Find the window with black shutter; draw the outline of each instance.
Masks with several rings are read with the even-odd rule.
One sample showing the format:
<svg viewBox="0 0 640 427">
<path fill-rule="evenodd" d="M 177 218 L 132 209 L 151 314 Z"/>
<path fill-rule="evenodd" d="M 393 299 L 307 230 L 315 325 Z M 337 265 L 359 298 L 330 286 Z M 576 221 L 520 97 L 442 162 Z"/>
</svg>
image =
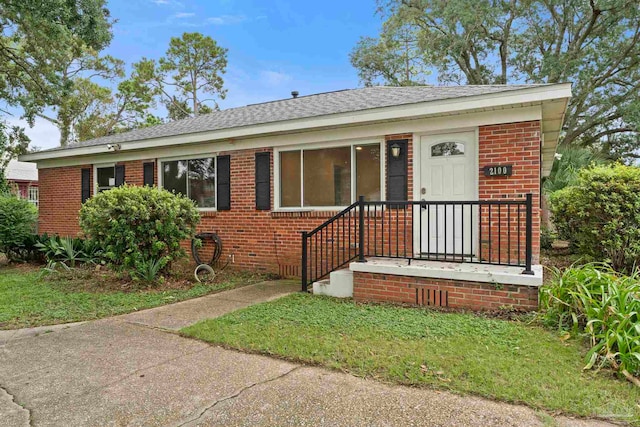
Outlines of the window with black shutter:
<svg viewBox="0 0 640 427">
<path fill-rule="evenodd" d="M 116 165 L 115 168 L 115 187 L 120 186 L 124 184 L 125 182 L 125 166 L 123 165 Z"/>
<path fill-rule="evenodd" d="M 408 145 L 408 140 L 391 140 L 387 142 L 387 157 L 387 201 L 406 201 L 408 190 L 408 159 L 407 155 Z"/>
<path fill-rule="evenodd" d="M 154 185 L 154 166 L 155 166 L 154 162 L 148 162 L 143 164 L 143 185 L 153 187 Z"/>
<path fill-rule="evenodd" d="M 81 202 L 83 203 L 91 197 L 91 169 L 86 168 L 81 170 Z"/>
<path fill-rule="evenodd" d="M 263 152 L 255 154 L 255 190 L 256 210 L 271 210 L 271 194 L 270 171 L 270 161 L 271 157 L 269 152 Z"/>
<path fill-rule="evenodd" d="M 217 210 L 231 210 L 230 180 L 231 171 L 230 170 L 230 155 L 225 155 L 223 156 L 217 156 Z"/>
</svg>

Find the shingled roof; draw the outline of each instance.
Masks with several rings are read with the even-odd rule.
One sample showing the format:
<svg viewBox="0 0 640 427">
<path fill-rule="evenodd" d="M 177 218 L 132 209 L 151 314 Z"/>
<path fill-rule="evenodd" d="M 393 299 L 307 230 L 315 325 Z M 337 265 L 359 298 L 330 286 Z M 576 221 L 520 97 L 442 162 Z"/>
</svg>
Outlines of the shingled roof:
<svg viewBox="0 0 640 427">
<path fill-rule="evenodd" d="M 342 113 L 353 112 L 402 105 L 519 90 L 543 85 L 484 85 L 470 86 L 422 86 L 400 87 L 379 86 L 323 93 L 256 104 L 223 110 L 159 125 L 94 139 L 45 151 L 63 150 L 81 147 L 120 143 L 234 128 Z"/>
</svg>

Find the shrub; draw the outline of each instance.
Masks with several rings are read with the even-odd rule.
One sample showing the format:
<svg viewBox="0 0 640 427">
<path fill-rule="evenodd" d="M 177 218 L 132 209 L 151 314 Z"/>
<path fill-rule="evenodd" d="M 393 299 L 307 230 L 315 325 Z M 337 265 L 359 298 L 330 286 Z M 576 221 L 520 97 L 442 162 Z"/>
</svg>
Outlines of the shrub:
<svg viewBox="0 0 640 427">
<path fill-rule="evenodd" d="M 640 168 L 618 164 L 606 166 L 594 166 L 580 171 L 575 185 L 567 187 L 552 194 L 550 200 L 553 219 L 560 237 L 571 242 L 573 247 L 581 254 L 599 261 L 607 261 L 615 270 L 631 272 L 640 259 Z"/>
<path fill-rule="evenodd" d="M 544 320 L 549 325 L 571 330 L 573 335 L 586 335 L 592 347 L 586 355 L 585 369 L 610 365 L 635 384 L 640 385 L 640 300 L 640 276 L 637 270 L 630 276 L 621 275 L 604 264 L 587 264 L 579 267 L 574 266 L 563 271 L 554 268 L 552 283 L 541 287 L 541 305 L 544 311 Z"/>
<path fill-rule="evenodd" d="M 37 211 L 35 207 L 27 201 L 8 194 L 2 194 L 0 197 L 0 252 L 5 253 L 8 259 L 13 260 L 19 259 L 19 253 L 24 248 L 27 241 L 33 234 L 35 229 L 37 218 Z"/>
<path fill-rule="evenodd" d="M 166 269 L 172 261 L 186 254 L 179 244 L 182 240 L 191 239 L 195 233 L 195 227 L 199 220 L 199 214 L 193 201 L 183 196 L 174 194 L 162 189 L 124 185 L 98 194 L 87 201 L 82 207 L 80 213 L 80 224 L 84 232 L 102 245 L 105 258 L 113 264 L 144 272 L 148 260 L 157 260 L 164 259 L 162 268 Z"/>
</svg>

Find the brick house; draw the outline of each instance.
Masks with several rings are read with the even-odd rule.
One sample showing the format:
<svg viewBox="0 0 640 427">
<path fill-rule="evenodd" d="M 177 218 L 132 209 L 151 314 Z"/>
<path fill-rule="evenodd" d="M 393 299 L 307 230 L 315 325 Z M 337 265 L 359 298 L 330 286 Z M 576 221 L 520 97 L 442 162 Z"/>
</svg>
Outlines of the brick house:
<svg viewBox="0 0 640 427">
<path fill-rule="evenodd" d="M 537 289 L 543 278 L 539 264 L 540 214 L 540 179 L 550 171 L 571 88 L 569 84 L 540 85 L 432 87 L 374 87 L 304 96 L 231 109 L 22 156 L 23 160 L 37 163 L 40 174 L 40 232 L 78 235 L 78 212 L 84 199 L 122 183 L 157 186 L 188 195 L 202 211 L 199 230 L 217 232 L 225 245 L 223 256 L 232 258 L 237 267 L 301 277 L 303 290 L 312 285 L 315 292 L 336 295 L 353 295 L 357 300 L 477 308 L 494 308 L 506 305 L 527 309 L 537 308 Z"/>
<path fill-rule="evenodd" d="M 14 160 L 10 160 L 5 171 L 5 176 L 9 185 L 12 187 L 18 197 L 27 200 L 36 206 L 38 206 L 39 195 L 38 180 L 38 171 L 36 165 L 32 163 L 22 162 Z"/>
</svg>

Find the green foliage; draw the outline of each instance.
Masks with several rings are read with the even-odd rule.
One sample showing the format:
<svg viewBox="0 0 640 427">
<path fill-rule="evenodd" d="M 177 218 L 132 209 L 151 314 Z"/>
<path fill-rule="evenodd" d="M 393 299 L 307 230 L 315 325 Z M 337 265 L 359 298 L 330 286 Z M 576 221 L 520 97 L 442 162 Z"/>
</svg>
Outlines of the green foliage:
<svg viewBox="0 0 640 427">
<path fill-rule="evenodd" d="M 213 110 L 205 102 L 213 101 L 216 109 L 215 98 L 225 99 L 226 93 L 222 76 L 226 72 L 227 62 L 227 49 L 221 47 L 211 37 L 196 33 L 183 33 L 181 37 L 172 37 L 166 54 L 157 63 L 153 60 L 144 58 L 136 64 L 141 76 L 159 95 L 168 112 L 170 120 L 202 114 Z"/>
<path fill-rule="evenodd" d="M 557 151 L 557 155 L 555 159 L 549 176 L 544 180 L 543 187 L 544 192 L 549 194 L 562 189 L 570 185 L 574 185 L 577 181 L 578 172 L 583 169 L 591 165 L 605 163 L 605 158 L 599 153 L 590 148 L 562 145 Z"/>
<path fill-rule="evenodd" d="M 163 269 L 169 261 L 167 257 L 156 259 L 152 259 L 144 260 L 137 262 L 135 269 L 132 273 L 132 276 L 136 279 L 149 284 L 156 282 L 160 279 L 160 275 Z"/>
<path fill-rule="evenodd" d="M 550 83 L 573 82 L 573 87 L 565 121 L 566 134 L 562 137 L 565 143 L 599 147 L 624 158 L 638 156 L 640 121 L 640 100 L 637 83 L 640 79 L 640 11 L 635 0 L 607 0 L 599 1 L 564 0 L 377 0 L 377 11 L 384 21 L 378 39 L 362 38 L 353 51 L 350 59 L 364 84 L 402 84 L 423 82 L 423 74 L 412 70 L 434 69 L 440 82 L 446 84 L 467 84 Z M 410 43 L 401 43 L 408 34 Z"/>
<path fill-rule="evenodd" d="M 633 382 L 633 376 L 640 377 L 640 275 L 637 269 L 631 276 L 621 275 L 607 266 L 599 264 L 589 264 L 578 267 L 574 266 L 564 271 L 553 269 L 553 280 L 541 289 L 541 305 L 545 311 L 544 318 L 547 324 L 563 329 L 571 330 L 574 335 L 587 335 L 592 346 L 587 354 L 585 369 L 610 365 L 617 369 Z"/>
<path fill-rule="evenodd" d="M 53 271 L 58 267 L 69 268 L 73 268 L 82 263 L 94 263 L 98 261 L 102 255 L 102 250 L 98 242 L 92 239 L 87 239 L 53 236 L 48 238 L 44 238 L 34 246 L 44 254 L 47 263 L 47 271 Z"/>
<path fill-rule="evenodd" d="M 5 178 L 5 171 L 9 161 L 15 158 L 19 155 L 26 153 L 30 140 L 24 132 L 24 128 L 17 126 L 9 126 L 5 121 L 0 118 L 0 194 L 8 192 L 8 187 Z"/>
<path fill-rule="evenodd" d="M 552 249 L 552 244 L 556 238 L 555 234 L 548 226 L 543 225 L 541 228 L 540 240 L 540 244 L 541 248 L 547 250 Z"/>
<path fill-rule="evenodd" d="M 22 1 L 3 1 L 0 6 L 0 92 L 0 98 L 9 105 L 22 107 L 25 115 L 29 121 L 46 106 L 67 89 L 65 80 L 62 75 L 67 66 L 69 58 L 76 57 L 78 51 L 87 48 L 99 51 L 109 44 L 112 36 L 111 29 L 112 22 L 105 0 L 85 0 L 81 1 L 51 0 L 44 2 Z"/>
<path fill-rule="evenodd" d="M 195 233 L 195 227 L 200 218 L 194 202 L 183 196 L 171 193 L 163 189 L 125 185 L 98 194 L 85 202 L 80 212 L 80 225 L 87 235 L 100 242 L 104 250 L 106 259 L 113 264 L 137 270 L 150 260 L 165 260 L 162 269 L 166 269 L 170 262 L 184 255 L 184 251 L 180 246 L 181 241 L 192 238 Z"/>
<path fill-rule="evenodd" d="M 5 253 L 9 259 L 13 259 L 17 251 L 24 247 L 26 241 L 34 232 L 37 219 L 37 211 L 35 207 L 26 200 L 7 194 L 0 194 L 0 252 Z"/>
<path fill-rule="evenodd" d="M 550 198 L 550 203 L 555 225 L 561 238 L 571 241 L 579 253 L 596 260 L 609 262 L 615 270 L 631 272 L 635 265 L 640 265 L 640 168 L 616 164 L 607 166 L 596 166 L 581 170 L 578 175 L 576 184 L 553 193 Z"/>
</svg>

